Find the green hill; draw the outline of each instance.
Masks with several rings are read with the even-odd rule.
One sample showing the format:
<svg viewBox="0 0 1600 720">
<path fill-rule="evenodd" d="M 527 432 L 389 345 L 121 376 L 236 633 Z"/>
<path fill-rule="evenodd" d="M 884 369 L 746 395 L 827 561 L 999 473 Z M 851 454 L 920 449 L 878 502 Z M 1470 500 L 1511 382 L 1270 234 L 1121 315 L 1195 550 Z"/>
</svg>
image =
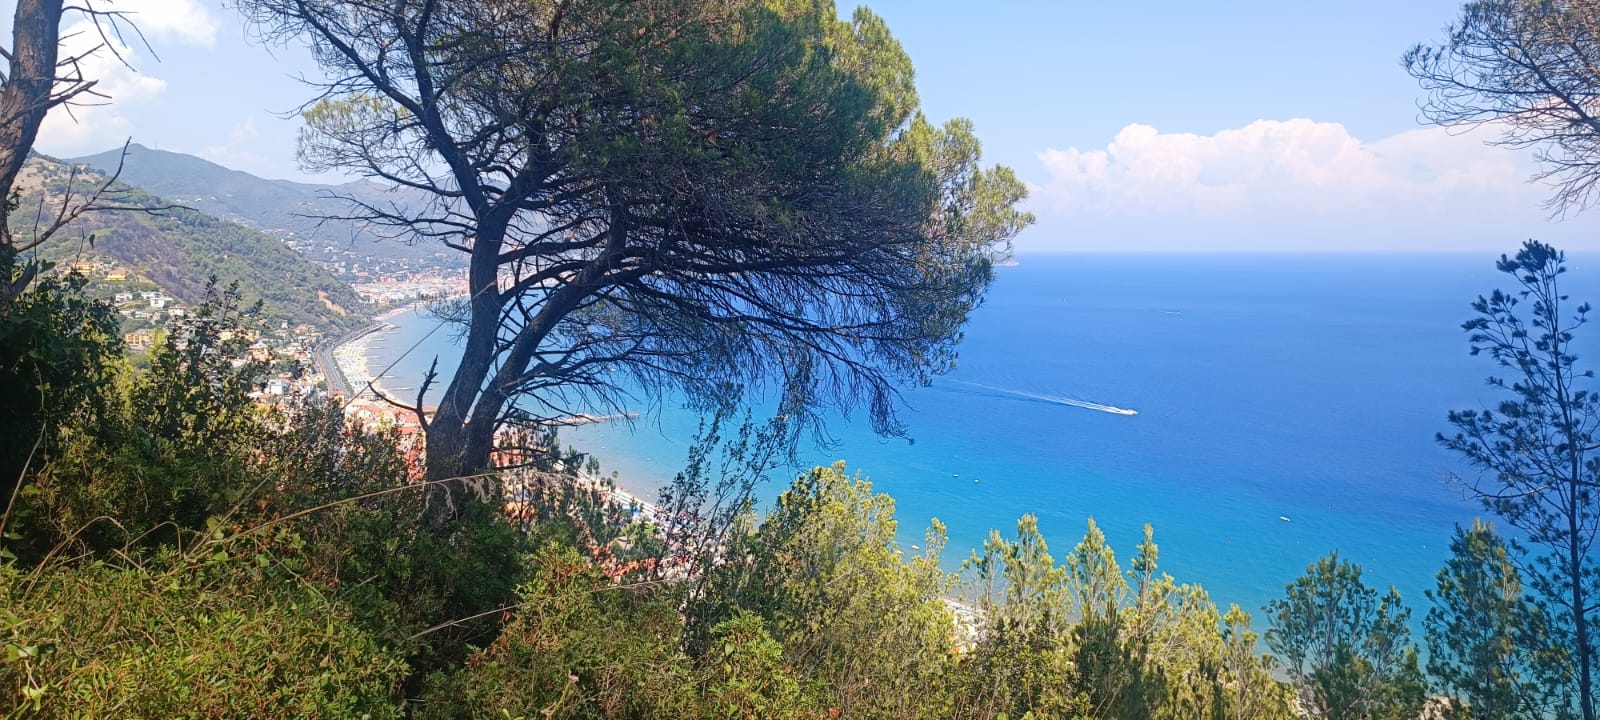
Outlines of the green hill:
<svg viewBox="0 0 1600 720">
<path fill-rule="evenodd" d="M 84 215 L 40 249 L 41 257 L 61 263 L 99 260 L 128 270 L 128 281 L 149 280 L 183 302 L 194 303 L 202 299 L 207 278 L 214 276 L 223 284 L 237 282 L 247 299 L 261 299 L 266 320 L 341 329 L 358 325 L 365 320 L 366 308 L 348 285 L 271 236 L 257 230 L 192 209 L 176 209 L 154 214 L 135 212 L 99 212 Z M 58 203 L 70 175 L 70 165 L 43 157 L 32 159 L 23 176 L 23 201 L 19 214 L 28 214 L 37 208 L 42 193 L 48 208 Z M 125 183 L 118 183 L 116 203 L 150 208 L 172 202 Z M 80 177 L 75 181 L 75 192 L 95 183 L 101 176 Z M 26 233 L 25 223 L 13 222 Z M 92 244 L 79 240 L 93 236 Z"/>
<path fill-rule="evenodd" d="M 348 212 L 348 205 L 339 197 L 348 196 L 381 206 L 412 203 L 413 198 L 375 183 L 362 181 L 339 184 L 312 184 L 266 179 L 228 168 L 191 155 L 153 149 L 130 144 L 120 178 L 157 195 L 224 219 L 236 220 L 279 238 L 312 260 L 322 263 L 347 279 L 391 274 L 462 264 L 457 255 L 435 244 L 415 245 L 367 231 L 351 223 L 323 222 L 319 218 Z M 123 149 L 117 148 L 102 153 L 68 160 L 107 172 L 116 170 Z"/>
</svg>

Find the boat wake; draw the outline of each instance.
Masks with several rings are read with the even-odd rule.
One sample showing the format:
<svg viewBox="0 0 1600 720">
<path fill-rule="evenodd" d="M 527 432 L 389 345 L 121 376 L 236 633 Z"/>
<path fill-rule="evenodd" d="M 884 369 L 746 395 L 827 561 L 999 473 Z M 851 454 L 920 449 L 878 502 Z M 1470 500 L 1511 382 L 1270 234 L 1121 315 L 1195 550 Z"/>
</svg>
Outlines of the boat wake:
<svg viewBox="0 0 1600 720">
<path fill-rule="evenodd" d="M 1070 398 L 999 387 L 958 380 L 949 381 L 962 384 L 990 391 L 1006 397 L 1078 408 L 1119 415 L 1130 416 L 1137 415 L 1138 411 L 1104 404 Z"/>
</svg>

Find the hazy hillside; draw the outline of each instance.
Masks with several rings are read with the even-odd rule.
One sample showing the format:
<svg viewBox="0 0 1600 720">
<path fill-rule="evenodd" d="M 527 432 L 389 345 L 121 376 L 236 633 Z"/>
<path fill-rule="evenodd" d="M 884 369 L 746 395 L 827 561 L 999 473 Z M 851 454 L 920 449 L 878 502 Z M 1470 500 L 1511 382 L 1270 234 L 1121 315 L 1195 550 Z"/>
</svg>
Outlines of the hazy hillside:
<svg viewBox="0 0 1600 720">
<path fill-rule="evenodd" d="M 368 233 L 349 223 L 321 223 L 317 218 L 347 212 L 347 205 L 335 195 L 349 195 L 374 204 L 405 203 L 407 198 L 375 183 L 362 181 L 335 185 L 311 184 L 265 179 L 190 155 L 131 145 L 120 177 L 131 184 L 218 217 L 244 222 L 280 238 L 310 259 L 320 262 L 345 278 L 380 276 L 432 268 L 460 261 L 437 245 L 413 245 Z M 101 153 L 69 160 L 109 172 L 117 167 L 121 147 Z"/>
<path fill-rule="evenodd" d="M 107 259 L 128 271 L 129 281 L 142 278 L 158 284 L 177 299 L 190 303 L 201 300 L 207 278 L 215 276 L 224 284 L 237 280 L 247 299 L 261 298 L 267 320 L 346 327 L 361 323 L 366 310 L 351 288 L 332 274 L 265 233 L 194 210 L 180 209 L 153 215 L 133 212 L 107 212 L 86 214 L 40 250 L 46 258 L 59 261 Z M 62 193 L 69 174 L 68 165 L 45 157 L 30 160 L 23 179 L 23 214 L 37 207 L 41 192 L 45 194 L 47 206 L 53 206 Z M 170 202 L 139 188 L 123 184 L 118 191 L 117 202 L 125 205 L 158 206 Z M 95 237 L 92 246 L 79 240 L 91 234 Z M 80 176 L 77 187 L 81 189 L 88 183 Z"/>
</svg>

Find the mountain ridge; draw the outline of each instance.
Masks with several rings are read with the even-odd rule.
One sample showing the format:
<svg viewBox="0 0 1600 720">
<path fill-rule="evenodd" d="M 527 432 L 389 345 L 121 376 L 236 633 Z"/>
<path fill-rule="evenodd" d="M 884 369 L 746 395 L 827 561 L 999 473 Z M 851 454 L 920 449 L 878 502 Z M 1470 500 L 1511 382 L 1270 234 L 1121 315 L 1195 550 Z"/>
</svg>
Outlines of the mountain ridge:
<svg viewBox="0 0 1600 720">
<path fill-rule="evenodd" d="M 124 158 L 122 148 L 64 160 L 109 173 L 121 166 L 122 181 L 220 218 L 235 220 L 277 237 L 302 255 L 325 266 L 347 282 L 448 267 L 461 263 L 456 254 L 438 246 L 409 244 L 348 221 L 324 220 L 350 211 L 348 202 L 338 196 L 351 196 L 363 202 L 406 205 L 417 200 L 406 193 L 364 179 L 340 184 L 319 184 L 264 178 L 192 155 L 129 144 Z"/>
</svg>

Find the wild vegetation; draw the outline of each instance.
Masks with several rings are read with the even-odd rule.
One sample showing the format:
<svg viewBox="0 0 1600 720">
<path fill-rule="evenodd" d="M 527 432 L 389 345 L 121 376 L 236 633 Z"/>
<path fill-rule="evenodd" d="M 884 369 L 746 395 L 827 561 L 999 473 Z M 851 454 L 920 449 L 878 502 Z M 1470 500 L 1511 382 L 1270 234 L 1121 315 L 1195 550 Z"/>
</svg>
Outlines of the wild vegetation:
<svg viewBox="0 0 1600 720">
<path fill-rule="evenodd" d="M 102 197 L 114 198 L 119 207 L 167 208 L 158 212 L 90 211 L 63 225 L 54 241 L 40 246 L 30 257 L 64 271 L 77 261 L 102 259 L 125 271 L 129 277 L 152 282 L 185 304 L 202 302 L 208 280 L 237 285 L 263 305 L 259 318 L 274 324 L 309 325 L 330 330 L 359 328 L 368 314 L 365 306 L 351 288 L 323 268 L 302 257 L 275 238 L 245 226 L 182 207 L 119 180 L 108 185 Z M 57 209 L 64 203 L 76 207 L 73 188 L 107 183 L 106 174 L 44 158 L 36 158 L 27 165 L 17 188 L 21 210 Z M 29 226 L 30 214 L 16 223 Z M 20 228 L 18 235 L 31 235 L 33 231 Z"/>
<path fill-rule="evenodd" d="M 467 370 L 452 382 L 428 443 L 446 457 L 412 468 L 390 430 L 352 425 L 335 400 L 263 407 L 248 398 L 263 368 L 242 358 L 238 331 L 260 317 L 233 286 L 206 286 L 193 314 L 136 369 L 125 360 L 109 307 L 19 256 L 16 233 L 0 233 L 0 473 L 0 709 L 7 717 L 610 718 L 1323 718 L 1387 720 L 1414 718 L 1593 718 L 1595 396 L 1571 346 L 1588 307 L 1567 308 L 1562 254 L 1533 241 L 1498 264 L 1517 289 L 1480 297 L 1464 329 L 1503 372 L 1504 401 L 1490 412 L 1454 412 L 1440 441 L 1482 472 L 1465 485 L 1523 541 L 1503 540 L 1488 521 L 1458 530 L 1423 615 L 1419 648 L 1407 601 L 1335 553 L 1313 561 L 1254 622 L 1245 608 L 1220 609 L 1201 586 L 1165 574 L 1152 527 L 1124 562 L 1095 523 L 1059 558 L 1029 515 L 957 565 L 943 558 L 946 529 L 935 520 L 916 554 L 902 547 L 892 499 L 840 463 L 800 473 L 769 509 L 754 506 L 753 490 L 828 393 L 865 392 L 874 421 L 893 430 L 892 379 L 923 379 L 949 365 L 962 322 L 988 283 L 990 253 L 1028 219 L 1013 209 L 1021 188 L 1003 169 L 978 169 L 976 144 L 964 122 L 936 129 L 916 114 L 908 61 L 869 12 L 841 24 L 829 3 L 578 3 L 527 8 L 498 2 L 355 3 L 255 0 L 247 4 L 273 33 L 312 34 L 325 64 L 348 72 L 310 112 L 313 161 L 353 164 L 440 195 L 434 218 L 391 218 L 464 247 L 474 262 Z M 530 392 L 560 408 L 614 367 L 714 395 L 728 378 L 779 378 L 793 416 L 723 435 L 718 412 L 653 515 L 618 505 L 594 467 L 509 402 Z M 1565 45 L 1587 45 L 1582 3 L 1474 2 L 1445 50 L 1418 50 L 1411 67 L 1440 88 L 1478 62 L 1568 61 Z M 55 101 L 18 80 L 66 9 L 56 0 L 22 0 L 1 104 Z M 1460 55 L 1507 28 L 1564 31 L 1544 54 Z M 511 419 L 517 470 L 489 471 L 489 443 Z M 29 145 L 38 120 L 30 110 L 0 119 L 0 143 Z M 14 145 L 0 156 L 0 191 L 14 181 Z M 419 147 L 443 154 L 435 163 L 387 153 Z M 819 306 L 840 296 L 861 304 L 836 317 Z M 528 272 L 501 291 L 503 264 Z M 1587 198 L 1581 179 L 1562 197 Z"/>
<path fill-rule="evenodd" d="M 1253 621 L 1247 610 L 1218 607 L 1202 587 L 1162 572 L 1154 530 L 1123 560 L 1091 519 L 1080 541 L 1057 556 L 1028 515 L 1009 537 L 997 532 L 958 567 L 943 557 L 945 527 L 928 527 L 920 553 L 903 548 L 892 500 L 841 464 L 801 473 L 764 513 L 752 506 L 750 492 L 786 436 L 780 422 L 723 434 L 713 421 L 661 503 L 686 510 L 682 516 L 640 515 L 614 503 L 591 462 L 559 446 L 553 431 L 522 439 L 522 468 L 469 480 L 475 498 L 445 527 L 429 522 L 425 494 L 390 432 L 351 426 L 333 402 L 266 408 L 248 399 L 261 368 L 232 362 L 225 331 L 251 321 L 234 293 L 213 289 L 184 338 L 170 337 L 142 371 L 121 362 L 113 335 L 86 346 L 66 329 L 37 341 L 99 368 L 95 381 L 44 387 L 45 435 L 25 464 L 5 515 L 0 703 L 12 717 L 504 717 L 1233 718 L 1413 718 L 1425 710 L 1473 718 L 1576 717 L 1575 649 L 1561 625 L 1561 587 L 1524 579 L 1538 556 L 1502 540 L 1487 522 L 1459 531 L 1426 611 L 1421 648 L 1411 638 L 1410 610 L 1397 593 L 1367 586 L 1360 569 L 1335 555 L 1317 560 Z M 42 282 L 23 295 L 43 302 L 70 289 Z M 59 299 L 38 313 L 73 314 Z"/>
</svg>

